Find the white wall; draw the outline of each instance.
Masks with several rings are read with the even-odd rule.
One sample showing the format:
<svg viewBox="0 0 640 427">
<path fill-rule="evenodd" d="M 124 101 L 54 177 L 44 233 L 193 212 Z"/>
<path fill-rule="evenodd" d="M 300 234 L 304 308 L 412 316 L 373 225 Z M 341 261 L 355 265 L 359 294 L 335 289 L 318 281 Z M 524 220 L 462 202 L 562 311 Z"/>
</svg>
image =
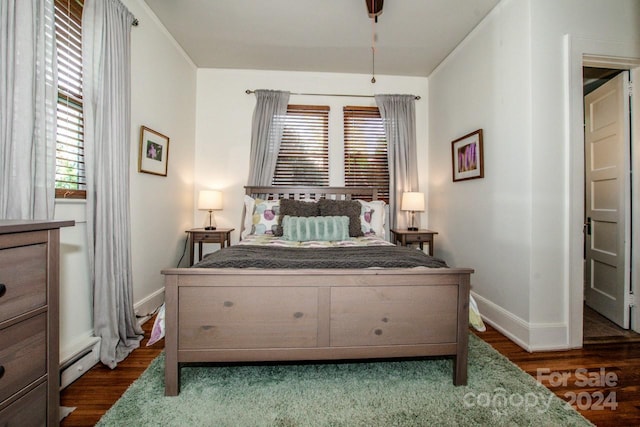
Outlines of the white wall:
<svg viewBox="0 0 640 427">
<path fill-rule="evenodd" d="M 572 197 L 570 187 L 571 173 L 570 142 L 567 137 L 567 130 L 572 124 L 565 98 L 568 92 L 567 69 L 567 54 L 564 43 L 565 35 L 594 41 L 621 42 L 640 41 L 640 2 L 636 0 L 624 0 L 613 2 L 605 0 L 543 0 L 531 1 L 532 38 L 535 42 L 532 49 L 533 66 L 532 73 L 532 88 L 533 148 L 534 169 L 532 195 L 532 210 L 533 228 L 540 231 L 534 234 L 532 249 L 532 265 L 533 273 L 530 292 L 532 311 L 531 321 L 533 325 L 554 322 L 566 327 L 568 320 L 568 293 L 571 267 L 568 253 L 570 244 L 581 246 L 569 241 L 571 228 L 582 228 L 582 220 L 571 220 L 569 201 Z M 544 336 L 539 336 L 534 329 L 531 338 L 532 346 L 544 346 Z M 582 101 L 570 108 L 582 110 Z M 556 339 L 567 339 L 565 332 Z M 581 198 L 583 194 L 578 194 L 573 197 Z M 609 55 L 618 56 L 612 50 Z"/>
<path fill-rule="evenodd" d="M 438 239 L 444 255 L 455 266 L 475 268 L 471 290 L 481 297 L 479 303 L 485 299 L 506 310 L 517 324 L 529 319 L 528 293 L 531 237 L 530 222 L 531 128 L 529 107 L 526 101 L 530 95 L 529 13 L 526 1 L 502 2 L 486 18 L 429 77 L 430 93 L 429 112 L 429 181 L 430 227 L 439 232 Z M 451 141 L 479 128 L 483 128 L 484 164 L 484 178 L 452 183 Z"/>
<path fill-rule="evenodd" d="M 176 265 L 184 246 L 184 230 L 191 225 L 193 212 L 193 166 L 195 135 L 196 68 L 142 0 L 122 1 L 141 23 L 132 29 L 132 119 L 130 164 L 132 252 L 134 303 L 139 315 L 144 315 L 161 303 L 163 298 L 163 278 L 159 270 Z M 55 219 L 76 219 L 76 227 L 61 229 L 61 287 L 60 342 L 61 362 L 82 348 L 93 333 L 92 308 L 92 295 L 87 263 L 85 201 L 61 201 L 56 203 Z M 170 137 L 168 177 L 137 173 L 140 125 L 149 127 Z"/>
<path fill-rule="evenodd" d="M 503 0 L 429 78 L 430 96 L 430 137 L 429 144 L 431 225 L 440 231 L 440 240 L 458 264 L 476 268 L 471 284 L 489 321 L 527 349 L 538 350 L 568 347 L 569 235 L 569 167 L 567 130 L 570 125 L 566 105 L 567 82 L 565 34 L 588 38 L 626 41 L 638 39 L 639 2 L 635 0 L 613 2 L 605 0 Z M 450 166 L 445 162 L 450 156 L 450 141 L 477 128 L 484 128 L 485 179 L 452 184 Z"/>
<path fill-rule="evenodd" d="M 184 248 L 185 231 L 191 224 L 193 205 L 193 166 L 195 145 L 196 89 L 197 70 L 195 66 L 151 11 L 143 0 L 128 0 L 123 1 L 141 23 L 132 30 L 132 121 L 131 170 L 131 216 L 134 301 L 139 305 L 148 297 L 162 291 L 164 286 L 161 268 L 176 267 Z M 170 137 L 167 177 L 137 172 L 140 130 L 143 125 Z M 140 307 L 140 314 L 147 314 Z"/>
<path fill-rule="evenodd" d="M 60 232 L 60 278 L 59 282 L 60 290 L 60 358 L 61 364 L 86 347 L 93 337 L 93 325 L 92 312 L 93 296 L 90 285 L 86 235 L 86 213 L 84 200 L 56 200 L 54 218 L 60 220 L 75 220 L 75 226 L 62 228 Z"/>
<path fill-rule="evenodd" d="M 216 69 L 199 69 L 198 73 L 197 114 L 196 126 L 195 191 L 208 188 L 224 190 L 224 210 L 215 213 L 218 226 L 236 228 L 231 239 L 236 242 L 239 237 L 244 189 L 248 179 L 252 114 L 255 106 L 255 96 L 245 94 L 246 89 L 276 89 L 299 93 L 359 94 L 390 93 L 414 94 L 422 97 L 416 104 L 419 180 L 420 190 L 427 191 L 427 78 L 413 77 L 377 76 L 376 84 L 370 84 L 370 75 Z M 342 107 L 346 105 L 375 105 L 374 98 L 329 97 L 292 95 L 289 102 L 293 104 L 330 105 L 330 185 L 344 185 L 343 178 L 331 165 L 340 165 L 343 160 L 342 146 Z M 202 227 L 207 213 L 195 210 L 194 215 L 194 226 Z M 427 225 L 427 219 L 425 215 L 422 224 Z"/>
</svg>

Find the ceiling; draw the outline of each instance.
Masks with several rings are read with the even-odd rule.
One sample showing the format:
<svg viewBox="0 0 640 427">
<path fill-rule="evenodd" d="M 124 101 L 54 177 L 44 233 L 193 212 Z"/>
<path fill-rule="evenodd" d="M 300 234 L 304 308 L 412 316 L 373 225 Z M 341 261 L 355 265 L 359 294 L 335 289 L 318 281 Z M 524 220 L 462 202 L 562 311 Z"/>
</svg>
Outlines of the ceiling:
<svg viewBox="0 0 640 427">
<path fill-rule="evenodd" d="M 144 0 L 198 67 L 352 73 L 372 73 L 373 20 L 369 18 L 365 0 Z M 428 76 L 437 66 L 492 9 L 500 0 L 387 0 L 375 28 L 375 74 L 386 75 Z"/>
</svg>

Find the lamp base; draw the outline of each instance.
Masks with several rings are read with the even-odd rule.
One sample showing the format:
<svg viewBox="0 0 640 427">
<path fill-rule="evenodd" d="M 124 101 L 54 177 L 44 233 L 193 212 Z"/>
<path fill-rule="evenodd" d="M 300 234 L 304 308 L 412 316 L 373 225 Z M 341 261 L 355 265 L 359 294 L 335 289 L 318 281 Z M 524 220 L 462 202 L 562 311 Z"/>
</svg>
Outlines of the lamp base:
<svg viewBox="0 0 640 427">
<path fill-rule="evenodd" d="M 205 226 L 204 229 L 207 230 L 216 230 L 216 227 L 214 226 Z"/>
<path fill-rule="evenodd" d="M 416 227 L 408 227 L 408 231 L 418 231 L 418 228 Z"/>
</svg>

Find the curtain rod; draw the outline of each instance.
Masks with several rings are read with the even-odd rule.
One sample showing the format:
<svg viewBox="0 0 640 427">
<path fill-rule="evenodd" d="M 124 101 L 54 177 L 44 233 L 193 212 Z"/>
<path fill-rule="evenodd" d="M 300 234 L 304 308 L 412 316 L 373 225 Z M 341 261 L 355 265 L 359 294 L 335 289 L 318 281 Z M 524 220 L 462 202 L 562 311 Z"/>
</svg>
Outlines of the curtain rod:
<svg viewBox="0 0 640 427">
<path fill-rule="evenodd" d="M 346 97 L 354 97 L 369 98 L 373 98 L 376 96 L 372 95 L 363 95 L 341 94 L 335 94 L 313 93 L 291 93 L 291 95 L 315 96 L 323 96 Z M 246 89 L 245 94 L 250 94 L 255 93 L 255 90 Z M 419 96 L 414 96 L 415 100 L 419 100 L 422 98 Z"/>
</svg>

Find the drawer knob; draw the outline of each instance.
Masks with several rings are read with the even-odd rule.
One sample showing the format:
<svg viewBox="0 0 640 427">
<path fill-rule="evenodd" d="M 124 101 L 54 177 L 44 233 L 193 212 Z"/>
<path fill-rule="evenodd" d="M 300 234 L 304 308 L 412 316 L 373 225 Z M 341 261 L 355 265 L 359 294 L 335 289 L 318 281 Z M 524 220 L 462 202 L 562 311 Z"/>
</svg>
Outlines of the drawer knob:
<svg viewBox="0 0 640 427">
<path fill-rule="evenodd" d="M 5 372 L 5 370 L 4 366 L 0 365 L 0 378 L 2 378 Z"/>
<path fill-rule="evenodd" d="M 4 284 L 0 283 L 0 297 L 4 296 L 6 292 L 6 286 Z"/>
</svg>

